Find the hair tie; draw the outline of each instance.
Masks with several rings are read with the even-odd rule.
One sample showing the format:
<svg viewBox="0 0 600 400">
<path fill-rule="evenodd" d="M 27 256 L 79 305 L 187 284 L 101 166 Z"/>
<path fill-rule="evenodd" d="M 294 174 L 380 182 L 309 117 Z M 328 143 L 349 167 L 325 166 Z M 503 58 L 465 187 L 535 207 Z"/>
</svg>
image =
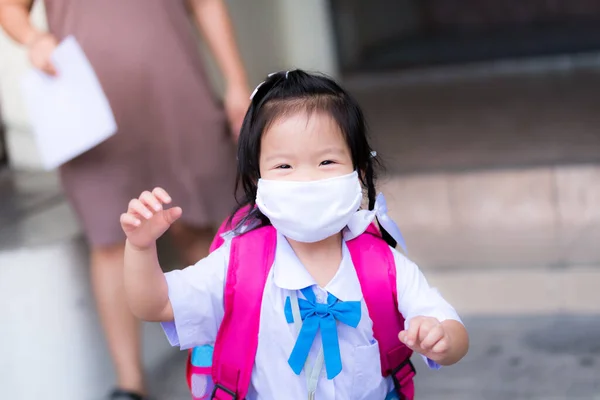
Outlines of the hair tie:
<svg viewBox="0 0 600 400">
<path fill-rule="evenodd" d="M 258 84 L 250 96 L 250 100 L 252 100 L 254 96 L 255 96 L 259 89 L 266 81 L 266 80 Z M 268 74 L 267 77 L 270 78 L 275 75 L 280 73 L 283 71 L 279 71 L 277 72 L 273 72 Z M 287 79 L 290 71 L 288 69 L 285 74 L 285 79 Z"/>
<path fill-rule="evenodd" d="M 255 88 L 253 92 L 252 92 L 250 96 L 250 100 L 254 99 L 253 98 L 256 94 L 259 89 L 265 82 L 264 80 L 263 82 L 259 83 Z"/>
</svg>

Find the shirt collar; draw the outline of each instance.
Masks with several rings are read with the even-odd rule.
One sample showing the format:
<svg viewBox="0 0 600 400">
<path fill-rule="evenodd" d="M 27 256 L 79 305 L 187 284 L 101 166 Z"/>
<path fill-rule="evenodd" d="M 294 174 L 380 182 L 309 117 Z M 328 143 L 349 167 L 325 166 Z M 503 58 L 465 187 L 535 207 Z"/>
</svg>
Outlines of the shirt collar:
<svg viewBox="0 0 600 400">
<path fill-rule="evenodd" d="M 273 281 L 275 285 L 282 289 L 291 290 L 299 290 L 307 287 L 316 285 L 315 281 L 302 264 L 284 236 L 279 233 L 277 235 L 277 245 L 273 270 Z M 342 301 L 358 301 L 362 300 L 362 292 L 355 269 L 352 262 L 350 254 L 345 242 L 342 243 L 342 261 L 338 270 L 334 277 L 324 289 Z"/>
</svg>

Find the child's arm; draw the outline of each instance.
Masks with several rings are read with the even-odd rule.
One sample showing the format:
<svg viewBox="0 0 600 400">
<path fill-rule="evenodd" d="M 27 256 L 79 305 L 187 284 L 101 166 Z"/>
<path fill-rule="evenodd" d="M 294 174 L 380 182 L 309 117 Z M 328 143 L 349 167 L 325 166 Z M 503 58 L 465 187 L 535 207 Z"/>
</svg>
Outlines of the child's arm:
<svg viewBox="0 0 600 400">
<path fill-rule="evenodd" d="M 454 308 L 444 299 L 436 289 L 430 287 L 417 265 L 413 263 L 400 254 L 394 251 L 394 256 L 396 261 L 397 275 L 398 307 L 406 319 L 405 330 L 399 333 L 399 339 L 412 349 L 439 365 L 450 365 L 456 363 L 465 356 L 468 350 L 469 341 L 467 332 Z"/>
<path fill-rule="evenodd" d="M 124 278 L 127 300 L 132 313 L 138 318 L 146 321 L 159 322 L 173 321 L 173 310 L 169 299 L 167 282 L 158 261 L 156 246 L 154 244 L 149 248 L 138 248 L 127 241 L 125 249 L 125 265 Z"/>
<path fill-rule="evenodd" d="M 158 261 L 155 242 L 181 214 L 181 209 L 176 207 L 163 211 L 163 205 L 172 202 L 169 196 L 163 189 L 155 189 L 152 193 L 144 192 L 139 198 L 131 201 L 127 212 L 121 216 L 121 222 L 127 237 L 125 256 L 125 287 L 128 303 L 134 314 L 141 319 L 161 322 L 170 343 L 183 349 L 214 343 L 224 313 L 223 298 L 230 247 L 228 242 L 194 265 L 182 270 L 175 270 L 163 275 Z"/>
<path fill-rule="evenodd" d="M 156 240 L 168 229 L 170 225 L 180 217 L 182 212 L 177 206 L 168 210 L 163 210 L 163 205 L 171 202 L 171 198 L 164 190 L 157 188 L 152 193 L 144 192 L 138 199 L 134 199 L 130 202 L 127 212 L 121 216 L 122 227 L 127 236 L 125 252 L 124 279 L 125 290 L 129 306 L 134 315 L 143 320 L 164 322 L 173 320 L 173 310 L 169 299 L 167 282 L 159 265 L 156 248 Z"/>
</svg>

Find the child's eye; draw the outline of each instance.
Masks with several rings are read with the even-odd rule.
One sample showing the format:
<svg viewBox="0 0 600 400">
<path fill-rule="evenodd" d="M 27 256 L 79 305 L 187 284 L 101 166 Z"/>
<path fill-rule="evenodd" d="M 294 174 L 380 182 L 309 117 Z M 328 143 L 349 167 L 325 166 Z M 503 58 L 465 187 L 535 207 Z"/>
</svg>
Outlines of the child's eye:
<svg viewBox="0 0 600 400">
<path fill-rule="evenodd" d="M 335 163 L 334 161 L 330 160 L 324 160 L 326 161 L 322 161 L 320 165 L 330 165 Z"/>
<path fill-rule="evenodd" d="M 288 164 L 281 164 L 276 167 L 276 169 L 289 169 L 292 167 Z"/>
</svg>

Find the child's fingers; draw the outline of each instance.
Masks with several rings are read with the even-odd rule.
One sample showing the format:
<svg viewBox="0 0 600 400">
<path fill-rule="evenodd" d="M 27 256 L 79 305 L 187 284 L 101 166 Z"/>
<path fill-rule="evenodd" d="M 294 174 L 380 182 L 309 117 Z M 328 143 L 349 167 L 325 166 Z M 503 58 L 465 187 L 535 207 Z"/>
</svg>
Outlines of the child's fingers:
<svg viewBox="0 0 600 400">
<path fill-rule="evenodd" d="M 419 328 L 419 332 L 417 338 L 417 342 L 420 344 L 428 335 L 431 330 L 435 327 L 439 325 L 439 323 L 437 320 L 430 318 L 424 318 L 420 321 Z"/>
<path fill-rule="evenodd" d="M 433 353 L 440 354 L 446 353 L 450 349 L 450 345 L 448 339 L 445 337 L 440 340 L 433 346 L 431 350 Z"/>
<path fill-rule="evenodd" d="M 426 335 L 420 342 L 420 347 L 425 350 L 431 350 L 438 342 L 444 338 L 444 331 L 440 323 L 436 324 L 438 325 L 432 327 Z"/>
<path fill-rule="evenodd" d="M 164 204 L 170 204 L 172 200 L 169 194 L 163 189 L 159 187 L 156 187 L 152 192 L 153 195 Z"/>
<path fill-rule="evenodd" d="M 180 218 L 182 214 L 182 209 L 179 207 L 173 207 L 163 212 L 163 215 L 166 221 L 169 225 L 173 224 L 176 220 Z"/>
<path fill-rule="evenodd" d="M 136 213 L 145 218 L 148 219 L 152 218 L 153 214 L 139 199 L 134 199 L 130 201 L 128 209 L 128 213 Z"/>
<path fill-rule="evenodd" d="M 162 210 L 162 205 L 160 201 L 158 200 L 156 196 L 148 191 L 144 191 L 140 196 L 140 201 L 146 206 L 152 209 L 156 212 L 158 212 Z"/>
<path fill-rule="evenodd" d="M 419 335 L 420 326 L 421 320 L 417 318 L 413 318 L 409 323 L 409 327 L 406 331 L 406 339 L 405 343 L 409 346 L 416 346 Z"/>
<path fill-rule="evenodd" d="M 407 332 L 408 331 L 404 330 L 400 332 L 398 336 L 400 341 L 405 344 L 407 344 Z"/>
<path fill-rule="evenodd" d="M 123 226 L 132 229 L 139 227 L 141 223 L 141 221 L 137 218 L 131 214 L 127 213 L 123 213 L 120 218 L 120 221 Z"/>
</svg>

